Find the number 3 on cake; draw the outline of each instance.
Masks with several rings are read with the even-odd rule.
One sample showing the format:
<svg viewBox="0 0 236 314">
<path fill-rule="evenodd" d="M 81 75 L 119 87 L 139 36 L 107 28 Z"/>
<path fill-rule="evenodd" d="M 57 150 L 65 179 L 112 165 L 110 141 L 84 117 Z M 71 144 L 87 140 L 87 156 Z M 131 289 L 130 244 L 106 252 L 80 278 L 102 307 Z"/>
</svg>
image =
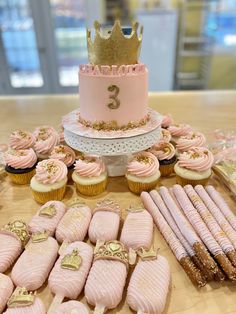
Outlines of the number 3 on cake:
<svg viewBox="0 0 236 314">
<path fill-rule="evenodd" d="M 119 108 L 120 104 L 120 100 L 117 97 L 119 93 L 119 87 L 116 85 L 111 85 L 108 87 L 108 91 L 110 92 L 114 92 L 115 93 L 109 96 L 109 98 L 113 101 L 109 103 L 108 106 L 111 109 L 115 109 Z"/>
</svg>

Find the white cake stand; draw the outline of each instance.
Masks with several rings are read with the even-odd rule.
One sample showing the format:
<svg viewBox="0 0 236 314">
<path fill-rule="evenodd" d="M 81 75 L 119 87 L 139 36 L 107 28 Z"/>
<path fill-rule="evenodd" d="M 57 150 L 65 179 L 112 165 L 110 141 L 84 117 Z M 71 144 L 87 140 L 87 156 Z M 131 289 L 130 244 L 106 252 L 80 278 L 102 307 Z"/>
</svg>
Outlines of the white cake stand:
<svg viewBox="0 0 236 314">
<path fill-rule="evenodd" d="M 89 154 L 103 156 L 105 162 L 108 170 L 108 174 L 110 177 L 121 176 L 125 174 L 127 162 L 131 154 L 139 152 L 150 147 L 160 140 L 160 136 L 162 116 L 153 110 L 149 109 L 150 120 L 145 126 L 125 131 L 113 131 L 109 132 L 99 131 L 85 127 L 78 121 L 79 110 L 76 110 L 63 117 L 62 122 L 64 129 L 65 140 L 68 145 L 73 148 L 84 153 Z"/>
</svg>

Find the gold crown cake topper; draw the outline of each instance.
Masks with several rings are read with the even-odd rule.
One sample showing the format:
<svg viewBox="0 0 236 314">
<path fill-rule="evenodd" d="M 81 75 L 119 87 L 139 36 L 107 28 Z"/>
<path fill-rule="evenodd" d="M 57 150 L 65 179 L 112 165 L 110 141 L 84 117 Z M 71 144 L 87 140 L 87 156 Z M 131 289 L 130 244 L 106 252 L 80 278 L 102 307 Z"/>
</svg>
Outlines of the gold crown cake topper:
<svg viewBox="0 0 236 314">
<path fill-rule="evenodd" d="M 104 259 L 117 260 L 125 264 L 128 269 L 129 265 L 129 257 L 128 252 L 124 245 L 124 244 L 119 241 L 115 240 L 112 241 L 104 242 L 99 245 L 99 246 L 95 248 L 94 255 L 94 260 Z"/>
<path fill-rule="evenodd" d="M 130 35 L 125 35 L 123 34 L 121 25 L 119 20 L 116 20 L 112 29 L 109 35 L 107 36 L 102 35 L 100 22 L 96 21 L 94 22 L 95 34 L 93 41 L 91 35 L 91 30 L 87 30 L 87 42 L 88 54 L 89 62 L 94 65 L 118 65 L 137 64 L 140 53 L 142 40 L 143 27 L 141 27 L 139 36 L 138 33 L 138 29 L 139 23 L 135 21 L 132 25 L 132 31 Z"/>
<path fill-rule="evenodd" d="M 146 260 L 153 260 L 157 259 L 157 256 L 159 249 L 154 249 L 156 248 L 152 247 L 148 250 L 143 249 L 145 248 L 140 248 L 137 252 L 137 253 L 141 258 L 141 259 L 145 261 Z"/>
<path fill-rule="evenodd" d="M 86 206 L 86 203 L 84 201 L 77 197 L 74 198 L 68 202 L 68 206 L 71 208 L 72 207 L 82 207 Z"/>
<path fill-rule="evenodd" d="M 9 309 L 10 308 L 23 307 L 29 306 L 33 304 L 35 299 L 35 295 L 31 293 L 33 292 L 28 292 L 26 288 L 24 288 L 18 287 L 14 292 L 10 298 L 7 304 Z"/>
<path fill-rule="evenodd" d="M 78 249 L 74 249 L 71 253 L 64 256 L 61 262 L 61 268 L 70 270 L 74 271 L 79 270 L 80 267 L 82 263 L 82 258 L 79 254 L 79 250 Z"/>
<path fill-rule="evenodd" d="M 32 242 L 35 243 L 46 241 L 48 239 L 49 235 L 48 231 L 44 230 L 45 231 L 34 233 L 32 236 Z"/>
<path fill-rule="evenodd" d="M 54 204 L 49 204 L 51 205 L 41 208 L 41 210 L 39 212 L 39 216 L 50 218 L 51 218 L 55 216 L 57 212 Z"/>
<path fill-rule="evenodd" d="M 10 222 L 3 227 L 2 230 L 2 231 L 11 233 L 16 236 L 21 242 L 23 247 L 24 246 L 25 246 L 29 240 L 30 237 L 27 226 L 25 222 L 21 220 L 15 220 L 14 222 Z"/>
</svg>

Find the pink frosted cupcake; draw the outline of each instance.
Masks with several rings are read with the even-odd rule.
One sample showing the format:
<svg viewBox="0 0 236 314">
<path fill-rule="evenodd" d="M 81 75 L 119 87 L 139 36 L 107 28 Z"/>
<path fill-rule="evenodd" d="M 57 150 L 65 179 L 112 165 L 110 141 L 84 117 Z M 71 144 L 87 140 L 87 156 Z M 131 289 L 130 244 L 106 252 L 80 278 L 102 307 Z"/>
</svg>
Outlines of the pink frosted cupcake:
<svg viewBox="0 0 236 314">
<path fill-rule="evenodd" d="M 36 172 L 35 176 L 31 180 L 30 184 L 33 194 L 36 201 L 42 204 L 52 200 L 56 200 L 59 201 L 63 199 L 65 193 L 67 180 L 67 175 L 68 171 L 66 165 L 62 161 L 55 159 L 48 159 L 46 160 L 40 161 L 36 167 Z"/>
<path fill-rule="evenodd" d="M 206 144 L 206 140 L 204 135 L 202 133 L 198 132 L 193 132 L 191 133 L 187 134 L 189 135 L 182 136 L 177 140 L 176 147 L 179 153 L 181 153 L 185 151 L 187 151 L 193 147 L 202 147 Z"/>
<path fill-rule="evenodd" d="M 174 147 L 171 143 L 165 142 L 159 142 L 161 143 L 155 145 L 150 148 L 149 152 L 153 153 L 159 161 L 160 167 L 161 176 L 167 176 L 173 173 L 174 167 L 176 160 L 175 152 L 176 152 L 175 148 Z"/>
<path fill-rule="evenodd" d="M 59 146 L 55 146 L 51 153 L 49 158 L 52 159 L 57 159 L 63 162 L 64 162 L 68 169 L 68 180 L 72 179 L 71 178 L 74 167 L 73 165 L 75 161 L 76 155 L 75 157 L 75 152 L 69 146 L 63 145 L 57 145 Z"/>
<path fill-rule="evenodd" d="M 156 186 L 160 177 L 159 164 L 158 160 L 152 153 L 148 152 L 140 152 L 128 163 L 126 176 L 129 188 L 134 194 L 139 194 L 143 191 L 148 191 L 154 189 Z"/>
<path fill-rule="evenodd" d="M 213 154 L 206 148 L 202 147 L 194 147 L 188 151 L 183 153 L 179 155 L 178 161 L 175 165 L 174 170 L 176 174 L 177 182 L 183 186 L 189 184 L 194 186 L 199 184 L 202 185 L 206 185 L 212 173 L 211 168 L 213 164 L 214 160 Z"/>
<path fill-rule="evenodd" d="M 17 150 L 24 149 L 33 148 L 35 141 L 35 136 L 29 132 L 20 130 L 15 130 L 17 131 L 12 132 L 10 136 L 9 146 L 13 149 Z"/>
<path fill-rule="evenodd" d="M 31 148 L 29 149 L 15 150 L 11 150 L 6 153 L 5 154 L 5 164 L 6 162 L 5 170 L 13 183 L 18 184 L 29 184 L 31 179 L 34 175 L 37 162 L 37 157 L 33 149 Z"/>
<path fill-rule="evenodd" d="M 172 140 L 171 140 L 174 145 L 176 145 L 177 141 L 178 141 L 179 137 L 188 135 L 188 134 L 192 132 L 192 129 L 190 125 L 186 124 L 176 124 L 169 126 L 168 129 L 171 134 L 172 138 Z"/>
<path fill-rule="evenodd" d="M 36 138 L 36 141 L 34 147 L 35 150 L 39 159 L 43 160 L 49 158 L 49 156 L 54 147 L 59 144 L 60 140 L 60 136 L 54 128 L 50 126 L 42 126 L 35 129 L 34 134 Z"/>
<path fill-rule="evenodd" d="M 75 165 L 75 169 L 72 175 L 72 178 L 75 183 L 78 192 L 84 195 L 89 196 L 94 196 L 99 194 L 105 191 L 107 184 L 107 172 L 104 163 L 100 157 L 86 156 L 76 161 Z"/>
<path fill-rule="evenodd" d="M 161 127 L 165 129 L 172 125 L 174 122 L 172 116 L 169 114 L 165 115 L 164 115 L 162 120 Z"/>
</svg>

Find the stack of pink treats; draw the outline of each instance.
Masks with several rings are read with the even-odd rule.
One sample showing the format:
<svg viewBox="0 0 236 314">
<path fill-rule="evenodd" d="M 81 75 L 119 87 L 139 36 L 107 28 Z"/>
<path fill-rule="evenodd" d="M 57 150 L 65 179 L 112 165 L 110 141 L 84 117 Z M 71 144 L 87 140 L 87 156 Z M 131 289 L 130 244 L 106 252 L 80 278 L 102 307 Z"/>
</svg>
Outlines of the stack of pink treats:
<svg viewBox="0 0 236 314">
<path fill-rule="evenodd" d="M 195 275 L 191 278 L 193 282 L 197 282 L 199 286 L 204 285 L 208 281 L 212 280 L 223 281 L 226 277 L 232 281 L 236 281 L 236 218 L 221 195 L 217 192 L 213 186 L 204 187 L 200 185 L 193 187 L 187 184 L 184 188 L 179 185 L 175 185 L 171 188 L 161 187 L 158 193 L 155 189 L 149 193 L 143 191 L 141 198 L 146 208 L 151 214 L 159 230 L 171 248 L 180 263 L 184 269 L 188 270 L 190 260 L 195 264 Z M 202 278 L 199 277 L 200 273 Z"/>
</svg>

